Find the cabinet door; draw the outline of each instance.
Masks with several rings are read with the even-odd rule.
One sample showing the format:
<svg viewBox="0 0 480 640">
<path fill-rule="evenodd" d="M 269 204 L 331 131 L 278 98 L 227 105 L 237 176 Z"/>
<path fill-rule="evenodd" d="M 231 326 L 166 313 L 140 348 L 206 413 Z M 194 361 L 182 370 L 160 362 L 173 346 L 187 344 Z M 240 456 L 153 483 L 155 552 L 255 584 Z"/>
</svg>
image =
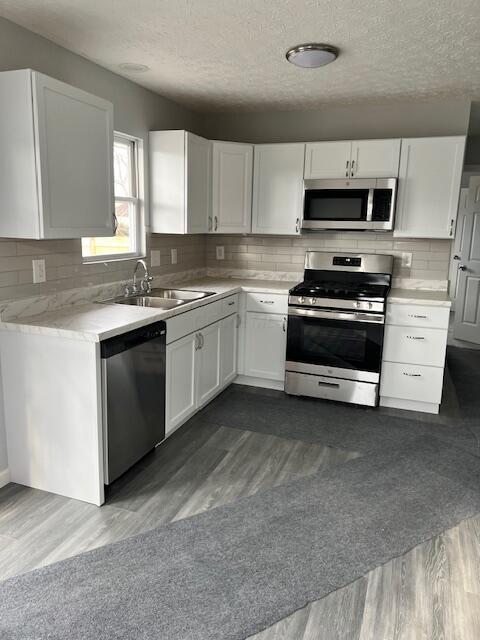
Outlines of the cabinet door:
<svg viewBox="0 0 480 640">
<path fill-rule="evenodd" d="M 110 236 L 114 235 L 113 216 L 113 106 L 108 102 L 44 75 L 34 72 L 32 76 L 34 103 L 34 121 L 38 163 L 40 213 L 41 221 L 40 238 L 78 238 L 88 236 Z"/>
<path fill-rule="evenodd" d="M 246 312 L 245 360 L 245 374 L 250 376 L 275 380 L 283 380 L 285 372 L 286 332 L 286 315 Z"/>
<path fill-rule="evenodd" d="M 213 142 L 212 210 L 212 231 L 222 233 L 246 233 L 251 231 L 253 150 L 253 145 L 223 142 Z"/>
<path fill-rule="evenodd" d="M 465 137 L 451 137 L 403 139 L 401 149 L 397 211 L 394 235 L 401 237 L 453 238 L 457 212 L 465 143 Z"/>
<path fill-rule="evenodd" d="M 291 235 L 299 234 L 302 216 L 304 156 L 305 144 L 286 144 L 256 145 L 254 155 L 253 209 L 252 216 L 252 233 L 266 234 Z"/>
<path fill-rule="evenodd" d="M 385 140 L 365 140 L 352 142 L 352 149 L 350 171 L 350 176 L 357 178 L 386 178 L 398 176 L 400 153 L 400 139 L 387 139 Z"/>
<path fill-rule="evenodd" d="M 222 320 L 220 324 L 220 386 L 223 387 L 230 383 L 237 376 L 237 327 L 238 315 L 234 314 Z"/>
<path fill-rule="evenodd" d="M 195 382 L 195 371 L 197 334 L 191 334 L 166 346 L 166 431 L 167 435 L 177 426 L 183 422 L 195 411 L 196 405 Z"/>
<path fill-rule="evenodd" d="M 351 141 L 336 141 L 334 142 L 327 142 L 309 143 L 306 145 L 305 162 L 305 179 L 324 179 L 344 178 L 350 176 Z"/>
<path fill-rule="evenodd" d="M 196 373 L 197 387 L 197 407 L 201 407 L 205 404 L 217 393 L 220 388 L 220 321 L 205 328 L 198 332 L 200 340 L 199 347 L 197 351 Z"/>
<path fill-rule="evenodd" d="M 206 233 L 208 229 L 208 220 L 210 213 L 210 206 L 211 156 L 211 142 L 186 131 L 185 138 L 186 160 L 185 173 L 186 233 Z"/>
</svg>

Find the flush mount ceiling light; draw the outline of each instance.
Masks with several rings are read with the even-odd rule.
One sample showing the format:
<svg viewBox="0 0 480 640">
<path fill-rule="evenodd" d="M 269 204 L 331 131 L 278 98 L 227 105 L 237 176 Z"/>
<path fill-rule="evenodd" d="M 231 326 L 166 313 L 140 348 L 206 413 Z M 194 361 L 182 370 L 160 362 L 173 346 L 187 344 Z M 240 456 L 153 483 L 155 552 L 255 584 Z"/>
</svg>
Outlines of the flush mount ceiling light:
<svg viewBox="0 0 480 640">
<path fill-rule="evenodd" d="M 122 63 L 118 65 L 120 69 L 128 73 L 144 73 L 150 70 L 151 69 L 147 66 L 142 64 L 132 63 Z"/>
<path fill-rule="evenodd" d="M 309 43 L 296 46 L 288 50 L 286 54 L 286 58 L 290 63 L 303 68 L 315 68 L 327 65 L 335 60 L 339 54 L 339 50 L 335 47 L 327 44 L 315 43 Z"/>
</svg>

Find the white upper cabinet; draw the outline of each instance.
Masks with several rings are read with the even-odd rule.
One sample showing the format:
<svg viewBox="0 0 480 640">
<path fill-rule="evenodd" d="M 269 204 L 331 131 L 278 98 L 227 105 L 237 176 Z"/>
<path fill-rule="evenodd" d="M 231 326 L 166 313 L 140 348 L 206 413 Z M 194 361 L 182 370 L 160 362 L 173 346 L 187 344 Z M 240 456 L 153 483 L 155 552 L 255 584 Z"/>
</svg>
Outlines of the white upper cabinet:
<svg viewBox="0 0 480 640">
<path fill-rule="evenodd" d="M 349 177 L 349 170 L 352 144 L 351 141 L 339 141 L 337 142 L 318 142 L 306 144 L 305 161 L 305 179 L 332 179 Z"/>
<path fill-rule="evenodd" d="M 303 180 L 305 145 L 301 143 L 288 143 L 284 144 L 275 144 L 255 145 L 254 162 L 253 196 L 252 217 L 252 232 L 260 234 L 294 235 L 300 233 L 303 201 Z"/>
<path fill-rule="evenodd" d="M 150 150 L 150 221 L 152 233 L 190 234 L 207 232 L 210 212 L 211 156 L 211 142 L 205 139 L 183 130 L 150 132 L 149 142 Z"/>
<path fill-rule="evenodd" d="M 398 173 L 401 140 L 397 139 L 380 139 L 378 140 L 344 141 L 310 143 L 306 144 L 305 167 L 305 179 L 361 178 L 397 177 Z"/>
<path fill-rule="evenodd" d="M 212 196 L 212 214 L 210 228 L 213 233 L 247 233 L 251 231 L 252 189 L 253 154 L 253 145 L 248 144 L 213 141 Z"/>
<path fill-rule="evenodd" d="M 79 238 L 87 236 L 110 236 L 114 234 L 113 203 L 113 107 L 111 103 L 42 74 L 28 69 L 0 73 L 0 137 L 1 143 L 0 166 L 0 236 L 37 239 L 52 238 Z"/>
<path fill-rule="evenodd" d="M 457 213 L 464 153 L 465 141 L 464 136 L 448 137 L 402 139 L 396 219 L 394 235 L 398 237 L 453 238 L 455 225 Z"/>
<path fill-rule="evenodd" d="M 350 165 L 350 177 L 361 178 L 389 178 L 398 176 L 401 140 L 399 139 L 380 139 L 378 140 L 364 140 L 352 142 L 352 149 Z"/>
</svg>

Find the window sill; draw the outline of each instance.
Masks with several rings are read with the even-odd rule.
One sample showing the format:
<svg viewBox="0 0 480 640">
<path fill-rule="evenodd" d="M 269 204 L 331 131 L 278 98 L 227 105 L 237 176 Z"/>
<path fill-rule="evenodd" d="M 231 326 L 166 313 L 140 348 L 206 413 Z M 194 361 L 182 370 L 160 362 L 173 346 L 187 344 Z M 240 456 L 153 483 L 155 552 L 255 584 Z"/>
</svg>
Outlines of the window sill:
<svg viewBox="0 0 480 640">
<path fill-rule="evenodd" d="M 107 256 L 82 257 L 82 264 L 104 264 L 113 263 L 124 262 L 142 259 L 146 259 L 146 255 L 143 253 L 136 254 L 125 254 L 117 257 L 105 255 Z"/>
</svg>

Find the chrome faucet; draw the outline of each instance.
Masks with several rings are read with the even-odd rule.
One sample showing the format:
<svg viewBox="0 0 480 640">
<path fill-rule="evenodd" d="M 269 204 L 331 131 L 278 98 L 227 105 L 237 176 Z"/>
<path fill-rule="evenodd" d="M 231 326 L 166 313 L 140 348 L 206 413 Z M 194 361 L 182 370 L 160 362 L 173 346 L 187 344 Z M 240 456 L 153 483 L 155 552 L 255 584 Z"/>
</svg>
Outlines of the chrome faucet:
<svg viewBox="0 0 480 640">
<path fill-rule="evenodd" d="M 132 285 L 126 285 L 125 290 L 125 296 L 136 295 L 140 293 L 149 293 L 151 290 L 151 283 L 153 280 L 153 276 L 150 275 L 145 260 L 139 259 L 136 263 L 133 274 L 133 281 Z M 137 273 L 139 266 L 142 266 L 144 270 L 144 278 L 140 281 L 140 285 L 137 284 Z"/>
</svg>

